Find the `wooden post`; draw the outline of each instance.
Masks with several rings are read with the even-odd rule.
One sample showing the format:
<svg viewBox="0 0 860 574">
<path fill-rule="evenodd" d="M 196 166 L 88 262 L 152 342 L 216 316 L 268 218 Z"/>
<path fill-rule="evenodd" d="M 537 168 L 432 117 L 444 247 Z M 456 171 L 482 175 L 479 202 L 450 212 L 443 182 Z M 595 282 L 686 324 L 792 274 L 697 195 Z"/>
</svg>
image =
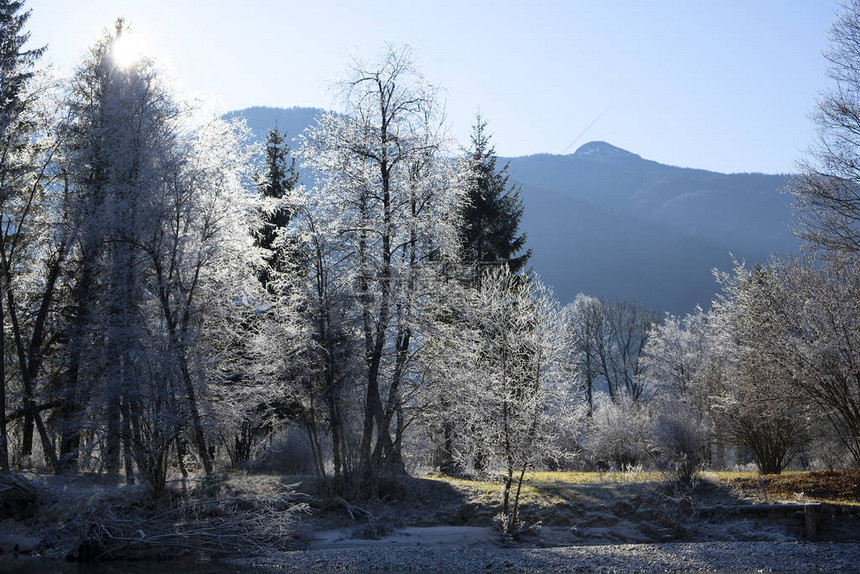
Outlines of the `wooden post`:
<svg viewBox="0 0 860 574">
<path fill-rule="evenodd" d="M 807 540 L 815 540 L 817 537 L 817 532 L 819 516 L 817 510 L 818 505 L 812 504 L 804 504 L 804 511 L 805 531 Z"/>
</svg>

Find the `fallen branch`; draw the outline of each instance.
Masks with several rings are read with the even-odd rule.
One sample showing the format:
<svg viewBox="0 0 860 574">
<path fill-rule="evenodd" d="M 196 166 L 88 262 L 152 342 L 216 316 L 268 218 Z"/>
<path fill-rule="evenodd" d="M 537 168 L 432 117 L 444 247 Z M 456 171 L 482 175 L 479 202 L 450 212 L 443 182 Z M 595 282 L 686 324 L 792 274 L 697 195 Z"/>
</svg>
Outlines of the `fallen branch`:
<svg viewBox="0 0 860 574">
<path fill-rule="evenodd" d="M 169 508 L 141 516 L 141 509 L 131 507 L 96 510 L 87 520 L 84 532 L 67 558 L 74 561 L 171 559 L 192 554 L 216 557 L 258 554 L 266 548 L 286 548 L 294 538 L 292 528 L 297 514 L 307 510 L 307 504 L 298 501 L 293 485 L 283 485 L 276 494 L 227 496 L 186 501 Z"/>
<path fill-rule="evenodd" d="M 354 522 L 356 520 L 355 516 L 357 512 L 364 515 L 371 521 L 375 520 L 373 514 L 369 511 L 358 506 L 352 504 L 340 496 L 334 498 L 334 502 L 339 506 L 343 507 Z"/>
</svg>

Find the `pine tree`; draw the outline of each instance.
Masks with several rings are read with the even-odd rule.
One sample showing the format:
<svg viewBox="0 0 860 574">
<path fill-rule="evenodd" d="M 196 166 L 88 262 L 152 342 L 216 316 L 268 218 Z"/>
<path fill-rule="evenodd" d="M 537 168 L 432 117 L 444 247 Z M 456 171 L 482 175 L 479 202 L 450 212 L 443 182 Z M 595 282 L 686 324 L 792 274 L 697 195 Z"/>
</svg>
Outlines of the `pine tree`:
<svg viewBox="0 0 860 574">
<path fill-rule="evenodd" d="M 28 105 L 25 96 L 26 84 L 34 75 L 33 68 L 37 60 L 44 52 L 45 47 L 29 50 L 22 50 L 29 37 L 29 33 L 22 31 L 29 17 L 30 11 L 19 13 L 24 3 L 19 1 L 0 0 L 0 135 L 4 140 L 4 144 L 8 145 L 10 138 L 17 135 L 9 130 L 20 117 Z M 18 124 L 17 136 L 28 131 L 26 125 Z"/>
<path fill-rule="evenodd" d="M 526 242 L 526 233 L 520 233 L 519 229 L 523 208 L 519 187 L 509 184 L 508 164 L 498 170 L 495 151 L 486 132 L 487 122 L 479 115 L 472 130 L 471 147 L 465 159 L 467 166 L 467 197 L 463 210 L 460 234 L 463 263 L 476 266 L 475 285 L 480 288 L 481 271 L 487 267 L 506 265 L 513 274 L 522 271 L 531 256 L 531 249 L 524 250 Z"/>
<path fill-rule="evenodd" d="M 21 159 L 29 155 L 21 151 L 30 145 L 33 131 L 32 122 L 26 118 L 27 108 L 33 103 L 27 99 L 27 85 L 33 76 L 35 64 L 45 48 L 23 50 L 29 36 L 24 27 L 30 15 L 29 11 L 22 12 L 23 2 L 18 1 L 0 0 L 0 157 L 4 158 L 0 164 L 0 198 L 6 230 L 11 229 L 10 218 L 5 214 L 7 202 L 16 194 L 26 173 L 34 168 L 29 162 Z M 0 470 L 9 471 L 8 442 L 6 423 L 6 385 L 5 360 L 0 360 Z M 5 319 L 3 306 L 9 292 L 12 269 L 6 256 L 7 243 L 2 241 L 4 270 L 0 292 L 0 350 L 5 358 L 5 333 L 3 329 Z M 32 408 L 33 404 L 32 388 L 25 388 L 26 410 L 25 420 L 32 425 L 39 416 Z"/>
<path fill-rule="evenodd" d="M 260 280 L 267 288 L 277 274 L 287 272 L 294 258 L 290 254 L 291 249 L 282 234 L 289 224 L 293 214 L 288 201 L 298 182 L 299 176 L 295 168 L 295 159 L 291 157 L 291 150 L 284 134 L 275 127 L 268 131 L 265 146 L 265 170 L 258 184 L 260 194 L 264 202 L 269 201 L 270 205 L 263 217 L 263 224 L 258 232 L 256 241 L 258 246 L 270 251 L 266 257 L 267 267 L 260 273 Z"/>
</svg>

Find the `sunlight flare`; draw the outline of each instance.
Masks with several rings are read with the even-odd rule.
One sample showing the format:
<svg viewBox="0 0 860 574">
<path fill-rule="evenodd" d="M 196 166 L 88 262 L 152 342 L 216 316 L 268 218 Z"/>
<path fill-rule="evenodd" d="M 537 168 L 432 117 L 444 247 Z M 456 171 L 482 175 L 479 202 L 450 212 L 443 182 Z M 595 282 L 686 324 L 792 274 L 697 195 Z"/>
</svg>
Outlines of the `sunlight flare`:
<svg viewBox="0 0 860 574">
<path fill-rule="evenodd" d="M 139 38 L 128 30 L 123 30 L 116 38 L 113 43 L 111 57 L 116 66 L 123 69 L 131 68 L 143 58 L 143 45 Z"/>
</svg>

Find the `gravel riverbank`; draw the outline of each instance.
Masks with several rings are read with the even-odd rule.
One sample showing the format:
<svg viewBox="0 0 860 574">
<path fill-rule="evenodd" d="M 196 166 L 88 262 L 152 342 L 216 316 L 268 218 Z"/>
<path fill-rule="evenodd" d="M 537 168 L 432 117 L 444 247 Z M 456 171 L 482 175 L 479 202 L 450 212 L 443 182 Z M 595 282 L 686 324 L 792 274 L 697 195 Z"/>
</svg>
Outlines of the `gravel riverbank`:
<svg viewBox="0 0 860 574">
<path fill-rule="evenodd" d="M 756 542 L 699 542 L 694 543 L 628 544 L 560 547 L 556 548 L 508 548 L 485 545 L 463 546 L 442 545 L 430 546 L 376 546 L 298 551 L 275 554 L 242 563 L 247 566 L 269 567 L 289 571 L 344 572 L 388 571 L 395 572 L 712 572 L 860 572 L 860 543 Z"/>
</svg>

